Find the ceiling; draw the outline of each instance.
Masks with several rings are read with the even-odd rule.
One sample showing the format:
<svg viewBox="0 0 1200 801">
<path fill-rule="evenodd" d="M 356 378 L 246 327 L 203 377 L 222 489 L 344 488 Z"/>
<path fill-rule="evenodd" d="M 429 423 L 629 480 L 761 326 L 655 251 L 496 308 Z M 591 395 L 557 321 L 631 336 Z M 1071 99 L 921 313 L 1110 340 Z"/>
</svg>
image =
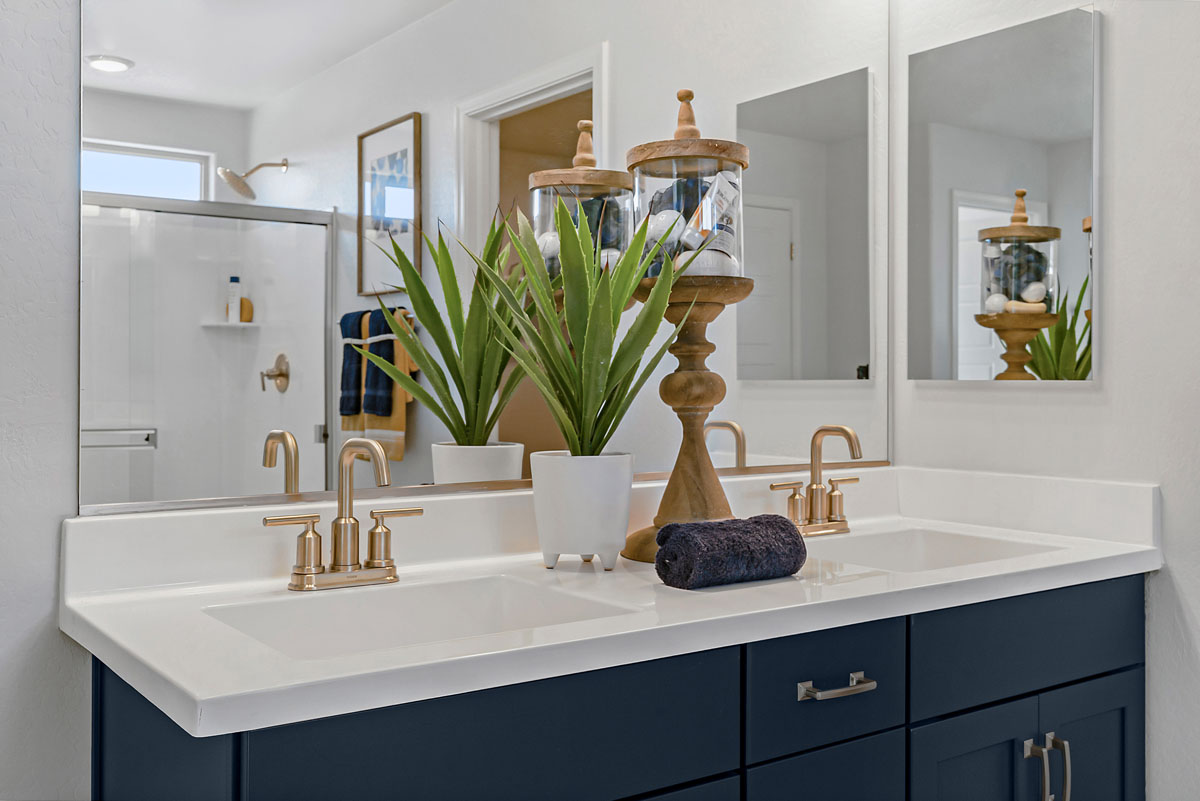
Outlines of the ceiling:
<svg viewBox="0 0 1200 801">
<path fill-rule="evenodd" d="M 914 55 L 909 58 L 910 125 L 943 124 L 1017 138 L 1052 143 L 1090 138 L 1093 119 L 1093 65 L 1092 16 L 1087 10 L 1072 10 Z"/>
<path fill-rule="evenodd" d="M 737 113 L 738 128 L 753 131 L 813 141 L 830 142 L 868 134 L 868 111 L 870 103 L 868 74 L 866 68 L 739 104 Z"/>
<path fill-rule="evenodd" d="M 250 109 L 447 4 L 450 0 L 301 0 L 82 0 L 82 55 L 109 54 L 133 60 L 137 65 L 127 73 L 107 74 L 83 67 L 83 86 Z"/>
</svg>

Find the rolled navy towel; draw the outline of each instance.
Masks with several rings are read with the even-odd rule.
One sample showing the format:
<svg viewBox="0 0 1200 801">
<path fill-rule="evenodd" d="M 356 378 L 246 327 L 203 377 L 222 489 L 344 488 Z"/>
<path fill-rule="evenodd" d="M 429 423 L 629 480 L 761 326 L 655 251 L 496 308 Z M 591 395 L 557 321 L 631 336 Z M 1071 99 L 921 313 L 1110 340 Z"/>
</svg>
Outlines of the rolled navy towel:
<svg viewBox="0 0 1200 801">
<path fill-rule="evenodd" d="M 668 524 L 659 530 L 656 539 L 659 548 L 655 561 L 656 572 L 666 585 L 682 589 L 694 589 L 725 584 L 778 578 L 792 575 L 801 569 L 806 559 L 806 545 L 794 524 L 784 516 L 765 514 L 745 519 Z"/>
</svg>

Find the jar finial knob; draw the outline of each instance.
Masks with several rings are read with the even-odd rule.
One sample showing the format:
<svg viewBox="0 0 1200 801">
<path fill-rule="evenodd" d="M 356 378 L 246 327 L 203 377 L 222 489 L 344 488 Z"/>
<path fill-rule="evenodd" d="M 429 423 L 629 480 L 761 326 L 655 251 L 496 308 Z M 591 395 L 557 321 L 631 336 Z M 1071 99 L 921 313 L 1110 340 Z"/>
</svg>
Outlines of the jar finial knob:
<svg viewBox="0 0 1200 801">
<path fill-rule="evenodd" d="M 1024 224 L 1028 222 L 1028 216 L 1026 212 L 1026 204 L 1024 199 L 1027 193 L 1026 189 L 1017 189 L 1015 192 L 1016 198 L 1014 209 L 1011 219 L 1011 223 L 1016 224 Z"/>
<path fill-rule="evenodd" d="M 594 127 L 592 120 L 580 120 L 577 125 L 579 134 L 576 153 L 572 161 L 573 167 L 580 167 L 591 168 L 596 166 L 597 162 L 594 154 L 592 132 Z"/>
<path fill-rule="evenodd" d="M 700 131 L 696 124 L 695 115 L 691 102 L 694 98 L 694 92 L 689 89 L 682 89 L 677 92 L 677 98 L 681 104 L 678 112 L 677 127 L 674 133 L 674 139 L 691 139 L 700 138 Z"/>
</svg>

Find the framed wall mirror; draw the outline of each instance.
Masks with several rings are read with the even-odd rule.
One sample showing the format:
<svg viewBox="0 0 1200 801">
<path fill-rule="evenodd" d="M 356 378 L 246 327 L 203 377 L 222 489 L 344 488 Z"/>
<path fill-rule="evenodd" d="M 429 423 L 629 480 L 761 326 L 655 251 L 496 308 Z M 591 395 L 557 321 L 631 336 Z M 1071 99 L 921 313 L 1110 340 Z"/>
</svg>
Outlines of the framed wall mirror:
<svg viewBox="0 0 1200 801">
<path fill-rule="evenodd" d="M 433 446 L 450 438 L 438 416 L 391 385 L 379 389 L 351 346 L 389 339 L 370 313 L 413 306 L 404 291 L 364 298 L 358 287 L 359 135 L 412 112 L 421 122 L 405 174 L 421 176 L 409 222 L 449 241 L 461 286 L 469 289 L 474 267 L 456 240 L 478 251 L 494 210 L 529 207 L 529 173 L 571 167 L 581 119 L 589 119 L 597 168 L 623 172 L 629 147 L 670 137 L 676 125 L 677 89 L 694 89 L 697 123 L 706 137 L 744 141 L 751 149 L 744 184 L 748 226 L 744 273 L 759 283 L 750 303 L 724 313 L 707 331 L 716 348 L 707 365 L 725 379 L 726 396 L 709 417 L 708 448 L 718 469 L 769 472 L 807 463 L 811 434 L 822 423 L 855 427 L 868 463 L 888 460 L 887 106 L 889 21 L 887 0 L 771 0 L 741 19 L 756 46 L 729 54 L 718 20 L 729 6 L 706 0 L 683 16 L 675 8 L 621 0 L 581 29 L 576 9 L 460 0 L 395 3 L 353 0 L 337 14 L 275 0 L 230 8 L 199 4 L 185 12 L 145 0 L 83 0 L 82 167 L 81 511 L 86 514 L 154 508 L 309 500 L 334 487 L 339 446 L 350 435 L 386 440 L 393 486 L 428 488 L 433 479 Z M 633 454 L 640 477 L 661 476 L 675 461 L 681 438 L 680 420 L 658 395 L 657 385 L 678 363 L 669 355 L 651 376 L 608 447 Z M 536 391 L 519 389 L 493 436 L 532 451 L 555 448 L 559 437 Z M 695 54 L 684 71 L 663 69 L 662 30 Z M 444 289 L 426 252 L 422 269 L 436 305 L 445 311 Z M 386 415 L 367 410 L 361 401 L 378 389 L 392 398 Z M 454 492 L 525 486 L 516 479 L 445 489 Z M 295 441 L 299 466 L 289 472 L 283 452 Z M 447 51 L 465 45 L 474 57 L 447 62 Z M 219 63 L 208 57 L 212 41 L 224 42 Z M 416 334 L 433 350 L 428 331 L 417 321 Z"/>
<path fill-rule="evenodd" d="M 1094 374 L 1091 324 L 1095 279 L 1092 249 L 1096 28 L 1098 16 L 1090 5 L 908 55 L 907 334 L 908 378 L 922 380 L 1090 380 Z"/>
</svg>

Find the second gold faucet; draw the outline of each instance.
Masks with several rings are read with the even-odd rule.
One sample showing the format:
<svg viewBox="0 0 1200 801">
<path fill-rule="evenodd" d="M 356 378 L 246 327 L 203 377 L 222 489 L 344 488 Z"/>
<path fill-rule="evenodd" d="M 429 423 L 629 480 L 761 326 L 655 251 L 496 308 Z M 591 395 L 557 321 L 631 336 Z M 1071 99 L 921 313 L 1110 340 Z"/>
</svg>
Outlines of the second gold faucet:
<svg viewBox="0 0 1200 801">
<path fill-rule="evenodd" d="M 834 478 L 830 480 L 831 489 L 825 485 L 823 474 L 823 439 L 832 434 L 847 440 L 852 459 L 862 459 L 860 440 L 852 428 L 842 425 L 823 425 L 814 432 L 810 447 L 810 481 L 806 486 L 804 481 L 780 482 L 770 484 L 770 490 L 793 490 L 788 498 L 788 517 L 797 527 L 801 534 L 808 536 L 849 532 L 849 525 L 845 515 L 844 497 L 839 485 L 859 482 L 857 477 Z M 806 494 L 801 495 L 802 488 Z"/>
</svg>

